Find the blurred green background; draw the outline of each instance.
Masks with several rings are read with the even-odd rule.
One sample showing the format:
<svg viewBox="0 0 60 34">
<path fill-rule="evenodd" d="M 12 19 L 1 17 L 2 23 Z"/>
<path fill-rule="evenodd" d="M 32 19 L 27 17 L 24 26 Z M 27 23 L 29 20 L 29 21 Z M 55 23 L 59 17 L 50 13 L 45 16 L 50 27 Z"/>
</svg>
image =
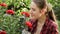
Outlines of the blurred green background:
<svg viewBox="0 0 60 34">
<path fill-rule="evenodd" d="M 6 3 L 8 5 L 7 8 L 3 7 L 0 6 L 0 29 L 4 29 L 9 32 L 6 33 L 9 34 L 20 34 L 21 33 L 21 29 L 18 28 L 22 25 L 20 24 L 19 23 L 19 17 L 21 17 L 20 14 L 20 12 L 25 11 L 27 11 L 28 13 L 30 6 L 29 8 L 31 0 L 0 0 L 0 3 Z M 57 18 L 57 22 L 59 26 L 59 32 L 60 30 L 60 0 L 48 0 L 48 3 L 51 3 L 52 5 Z M 5 11 L 9 9 L 14 10 L 16 14 L 14 15 L 10 15 L 6 17 L 5 12 Z M 3 16 L 4 16 L 4 17 L 3 18 Z M 3 23 L 2 24 L 2 22 L 3 22 Z M 13 30 L 13 31 L 12 32 L 12 30 Z"/>
</svg>

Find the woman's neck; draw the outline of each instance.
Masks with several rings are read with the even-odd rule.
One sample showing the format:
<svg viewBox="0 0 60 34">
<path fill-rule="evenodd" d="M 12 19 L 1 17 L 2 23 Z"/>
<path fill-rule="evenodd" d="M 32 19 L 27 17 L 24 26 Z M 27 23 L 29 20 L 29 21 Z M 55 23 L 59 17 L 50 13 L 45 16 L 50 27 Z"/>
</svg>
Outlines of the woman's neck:
<svg viewBox="0 0 60 34">
<path fill-rule="evenodd" d="M 46 15 L 41 15 L 43 16 L 39 17 L 38 21 L 40 24 L 45 22 L 46 19 Z"/>
<path fill-rule="evenodd" d="M 37 30 L 34 34 L 39 34 L 41 31 L 46 19 L 46 16 L 44 15 L 42 16 L 38 19 Z"/>
</svg>

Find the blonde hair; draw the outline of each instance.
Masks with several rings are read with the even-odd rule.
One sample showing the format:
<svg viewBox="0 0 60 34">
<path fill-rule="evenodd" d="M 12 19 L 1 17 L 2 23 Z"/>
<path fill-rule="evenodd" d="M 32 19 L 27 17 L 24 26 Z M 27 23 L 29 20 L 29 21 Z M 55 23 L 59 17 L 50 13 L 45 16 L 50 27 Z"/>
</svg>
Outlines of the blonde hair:
<svg viewBox="0 0 60 34">
<path fill-rule="evenodd" d="M 49 2 L 47 5 L 47 11 L 49 18 L 56 22 L 56 17 L 52 8 L 52 6 Z"/>
<path fill-rule="evenodd" d="M 50 19 L 52 19 L 57 26 L 57 28 L 58 26 L 59 28 L 58 23 L 56 19 L 56 17 L 52 8 L 52 6 L 49 2 L 49 4 L 47 4 L 47 12 Z M 59 31 L 58 30 L 58 32 L 59 32 Z"/>
</svg>

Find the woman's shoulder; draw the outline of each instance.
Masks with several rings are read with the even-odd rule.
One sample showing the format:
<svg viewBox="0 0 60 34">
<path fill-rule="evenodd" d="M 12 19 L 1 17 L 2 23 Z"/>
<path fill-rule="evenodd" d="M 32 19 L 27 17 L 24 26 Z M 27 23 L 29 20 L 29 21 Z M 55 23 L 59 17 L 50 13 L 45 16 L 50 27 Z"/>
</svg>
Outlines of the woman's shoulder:
<svg viewBox="0 0 60 34">
<path fill-rule="evenodd" d="M 49 19 L 50 20 L 47 19 L 42 29 L 41 33 L 47 34 L 45 33 L 50 34 L 57 33 L 58 34 L 58 29 L 57 25 L 53 20 Z"/>
<path fill-rule="evenodd" d="M 50 19 L 47 24 L 47 26 L 50 31 L 54 31 L 58 32 L 57 29 L 58 31 L 58 26 L 55 21 L 54 21 Z"/>
<path fill-rule="evenodd" d="M 56 24 L 57 23 L 52 20 L 50 18 L 49 21 L 48 19 L 44 25 L 44 27 L 51 30 L 51 29 L 55 29 L 54 30 L 58 29 L 58 25 Z M 48 27 L 45 27 L 46 26 Z"/>
<path fill-rule="evenodd" d="M 46 22 L 44 26 L 43 31 L 46 31 L 50 33 L 50 34 L 53 33 L 58 33 L 58 29 L 57 24 L 52 20 L 50 20 Z"/>
<path fill-rule="evenodd" d="M 51 26 L 56 27 L 57 27 L 57 23 L 54 21 L 50 19 L 47 19 L 45 23 L 45 25 L 49 26 L 47 27 L 53 27 Z"/>
<path fill-rule="evenodd" d="M 57 23 L 54 21 L 50 19 L 50 26 L 53 27 L 57 28 Z"/>
</svg>

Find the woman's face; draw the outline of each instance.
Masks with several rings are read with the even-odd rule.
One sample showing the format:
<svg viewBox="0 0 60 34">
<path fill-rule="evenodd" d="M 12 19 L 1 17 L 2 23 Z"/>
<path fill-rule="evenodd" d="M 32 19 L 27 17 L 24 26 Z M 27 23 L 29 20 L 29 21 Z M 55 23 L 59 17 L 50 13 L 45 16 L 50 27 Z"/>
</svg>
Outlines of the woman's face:
<svg viewBox="0 0 60 34">
<path fill-rule="evenodd" d="M 31 18 L 38 19 L 39 18 L 41 14 L 40 11 L 41 11 L 34 2 L 31 2 L 30 9 Z"/>
<path fill-rule="evenodd" d="M 44 16 L 44 14 L 46 11 L 45 7 L 44 9 L 40 9 L 34 2 L 31 2 L 30 9 L 31 18 L 35 19 L 39 19 L 43 14 Z"/>
</svg>

